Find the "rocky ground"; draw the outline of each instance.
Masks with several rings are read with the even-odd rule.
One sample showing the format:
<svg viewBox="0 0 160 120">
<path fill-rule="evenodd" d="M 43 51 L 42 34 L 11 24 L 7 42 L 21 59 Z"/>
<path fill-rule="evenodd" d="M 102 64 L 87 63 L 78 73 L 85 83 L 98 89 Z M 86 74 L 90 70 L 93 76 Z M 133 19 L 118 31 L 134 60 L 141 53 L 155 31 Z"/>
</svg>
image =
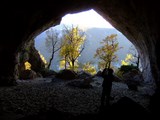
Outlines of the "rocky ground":
<svg viewBox="0 0 160 120">
<path fill-rule="evenodd" d="M 0 120 L 6 119 L 8 120 L 21 119 L 27 116 L 31 116 L 46 112 L 47 111 L 53 110 L 53 108 L 61 112 L 68 113 L 74 116 L 76 116 L 84 114 L 96 114 L 99 112 L 100 108 L 100 101 L 102 88 L 101 85 L 103 79 L 99 77 L 95 77 L 97 78 L 94 78 L 94 82 L 91 83 L 92 87 L 87 89 L 81 88 L 75 86 L 71 86 L 70 83 L 74 81 L 72 80 L 64 80 L 49 78 L 39 78 L 32 80 L 17 80 L 18 84 L 17 86 L 7 87 L 0 87 L 0 112 L 1 110 L 0 116 Z M 133 100 L 141 105 L 146 109 L 148 110 L 149 101 L 150 97 L 153 93 L 153 89 L 151 85 L 140 86 L 137 91 L 133 91 L 129 90 L 126 84 L 118 82 L 113 82 L 112 92 L 111 95 L 114 99 L 109 103 L 111 104 L 116 103 L 119 99 L 125 96 L 132 99 Z M 8 113 L 12 115 L 8 116 Z M 76 81 L 81 81 L 79 80 L 73 80 Z"/>
</svg>

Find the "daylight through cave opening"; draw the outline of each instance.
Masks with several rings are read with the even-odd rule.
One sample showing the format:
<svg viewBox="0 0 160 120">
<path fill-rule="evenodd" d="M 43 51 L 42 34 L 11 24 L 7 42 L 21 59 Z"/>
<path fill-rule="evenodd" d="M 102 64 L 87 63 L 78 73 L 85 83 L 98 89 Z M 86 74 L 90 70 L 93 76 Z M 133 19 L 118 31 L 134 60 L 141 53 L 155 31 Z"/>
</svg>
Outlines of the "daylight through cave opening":
<svg viewBox="0 0 160 120">
<path fill-rule="evenodd" d="M 24 57 L 20 58 L 27 63 L 24 69 L 20 74 L 20 79 L 33 79 L 37 77 L 45 77 L 43 82 L 49 82 L 58 80 L 57 78 L 64 79 L 62 80 L 69 79 L 75 79 L 75 81 L 69 81 L 65 86 L 69 86 L 81 88 L 86 88 L 90 90 L 90 88 L 94 88 L 96 87 L 101 88 L 102 81 L 102 77 L 95 77 L 91 82 L 87 77 L 91 75 L 98 75 L 104 68 L 103 64 L 99 64 L 99 59 L 95 57 L 98 48 L 102 48 L 104 41 L 102 40 L 111 40 L 115 37 L 118 42 L 119 48 L 116 54 L 119 59 L 113 62 L 111 67 L 115 70 L 115 74 L 118 78 L 114 83 L 113 95 L 117 96 L 118 94 L 116 89 L 115 91 L 115 87 L 116 83 L 120 88 L 123 81 L 121 81 L 125 76 L 125 85 L 129 87 L 123 86 L 129 95 L 128 89 L 135 91 L 137 91 L 140 84 L 143 83 L 143 78 L 140 73 L 134 70 L 141 67 L 140 64 L 138 53 L 134 45 L 120 32 L 104 20 L 101 21 L 98 17 L 103 18 L 99 15 L 94 18 L 94 14 L 98 15 L 94 10 L 90 10 L 85 12 L 74 14 L 68 14 L 62 18 L 61 24 L 52 27 L 43 32 L 30 41 L 23 47 L 25 49 L 19 55 Z M 80 46 L 75 46 L 78 44 L 74 44 L 77 51 L 71 55 L 77 55 L 75 61 L 74 65 L 75 65 L 74 69 L 72 68 L 73 64 L 72 61 L 67 61 L 67 64 L 65 66 L 65 57 L 61 58 L 60 55 L 65 53 L 66 57 L 69 54 L 70 50 L 73 50 L 74 46 L 69 46 L 66 41 L 72 45 L 72 41 L 67 41 L 68 38 L 81 40 L 86 39 L 84 42 L 85 45 L 83 47 L 79 42 Z M 82 16 L 81 14 L 86 14 L 88 11 L 92 18 L 88 16 L 89 17 L 88 21 L 87 21 L 82 21 L 82 18 L 86 18 L 85 20 L 87 20 L 87 16 Z M 66 69 L 65 68 L 74 70 L 74 72 L 66 71 L 62 69 Z M 95 99 L 95 98 L 90 98 L 90 100 L 86 102 L 87 104 Z M 70 98 L 70 106 L 75 103 Z M 80 15 L 80 17 L 74 18 L 72 16 L 80 14 Z M 131 76 L 135 81 L 130 82 Z M 80 81 L 76 81 L 78 75 Z M 51 63 L 49 67 L 48 66 L 49 60 Z M 63 104 L 67 104 L 66 103 L 64 98 Z M 125 71 L 132 69 L 131 72 Z M 87 98 L 82 98 L 81 102 L 82 101 Z M 98 89 L 97 92 L 102 93 Z M 90 73 L 88 75 L 83 73 Z M 86 25 L 83 22 L 87 22 Z M 97 19 L 95 22 L 94 24 L 95 19 Z M 141 94 L 141 91 L 138 93 Z M 54 51 L 54 55 L 52 54 Z M 97 95 L 96 99 L 98 99 Z M 71 109 L 67 110 L 70 111 Z M 78 98 L 78 96 L 75 97 Z"/>
<path fill-rule="evenodd" d="M 49 61 L 51 61 L 49 68 L 50 69 L 56 71 L 56 72 L 63 68 L 65 68 L 61 66 L 65 63 L 59 61 L 61 61 L 60 55 L 60 51 L 59 47 L 63 38 L 64 31 L 67 27 L 67 30 L 71 29 L 72 26 L 77 27 L 77 26 L 84 32 L 85 36 L 85 47 L 80 56 L 77 60 L 79 64 L 76 63 L 77 67 L 81 67 L 83 63 L 90 65 L 95 68 L 95 71 L 99 71 L 100 69 L 98 65 L 99 60 L 96 58 L 94 58 L 97 49 L 102 46 L 101 42 L 108 36 L 112 34 L 116 34 L 117 35 L 116 39 L 118 40 L 119 47 L 122 48 L 117 51 L 118 61 L 114 62 L 113 66 L 116 71 L 121 65 L 127 65 L 131 64 L 136 65 L 138 64 L 136 63 L 139 58 L 138 53 L 136 49 L 132 43 L 120 32 L 116 29 L 101 16 L 95 11 L 92 9 L 90 10 L 74 14 L 68 14 L 63 17 L 59 25 L 55 26 L 52 27 L 38 35 L 35 39 L 35 46 L 36 48 L 49 64 Z M 142 70 L 141 66 L 139 61 L 138 65 L 141 70 Z M 54 53 L 54 58 L 53 55 L 53 51 L 57 51 L 55 52 Z M 59 49 L 59 51 L 57 50 L 55 49 Z M 52 45 L 55 44 L 55 46 Z"/>
<path fill-rule="evenodd" d="M 7 1 L 2 2 L 2 28 L 2 38 L 6 38 L 1 43 L 0 53 L 3 57 L 1 60 L 0 85 L 4 86 L 16 85 L 17 82 L 19 85 L 12 87 L 2 87 L 0 94 L 1 98 L 2 118 L 3 116 L 3 110 L 7 112 L 11 110 L 11 112 L 25 115 L 28 119 L 28 113 L 41 113 L 39 118 L 44 117 L 41 112 L 49 110 L 47 107 L 53 107 L 59 110 L 66 110 L 68 112 L 74 112 L 84 111 L 88 112 L 99 106 L 100 101 L 98 101 L 100 96 L 101 90 L 100 81 L 101 77 L 94 76 L 93 80 L 95 84 L 92 83 L 88 85 L 91 80 L 85 81 L 87 79 L 81 79 L 77 83 L 77 78 L 71 81 L 61 80 L 57 79 L 57 73 L 66 72 L 66 76 L 63 78 L 70 76 L 71 74 L 75 77 L 76 72 L 63 71 L 57 72 L 46 69 L 47 66 L 51 68 L 56 66 L 51 63 L 50 66 L 46 64 L 49 60 L 45 58 L 42 52 L 35 48 L 35 44 L 36 44 L 32 38 L 37 38 L 39 33 L 43 32 L 48 29 L 48 28 L 59 24 L 62 17 L 63 16 L 68 13 L 74 13 L 93 8 L 108 21 L 118 30 L 124 34 L 136 47 L 142 61 L 142 73 L 145 80 L 141 85 L 137 85 L 137 81 L 128 83 L 120 82 L 113 82 L 113 95 L 115 99 L 111 102 L 120 103 L 116 101 L 123 96 L 122 94 L 129 97 L 134 100 L 139 104 L 144 105 L 148 108 L 148 103 L 150 104 L 149 108 L 154 115 L 156 115 L 159 108 L 160 74 L 160 61 L 159 48 L 160 44 L 159 39 L 159 22 L 160 18 L 158 13 L 160 8 L 158 2 L 146 1 L 145 0 L 139 1 L 128 0 L 128 1 L 105 0 L 93 1 L 95 0 L 62 1 L 48 0 L 44 2 L 26 2 L 11 2 Z M 65 68 L 71 67 L 71 69 L 77 69 L 77 62 L 85 63 L 87 58 L 91 56 L 93 51 L 92 47 L 99 44 L 99 41 L 93 42 L 87 41 L 83 50 L 77 61 L 73 59 L 72 62 L 62 62 L 61 65 Z M 124 108 L 126 113 L 134 113 L 134 107 L 129 105 L 124 100 L 125 106 L 120 106 L 116 111 L 117 114 L 121 111 L 125 112 L 122 108 Z M 100 33 L 94 29 L 93 35 L 86 34 L 89 40 L 99 39 L 99 37 L 103 32 L 101 27 Z M 94 65 L 92 71 L 96 66 L 94 62 L 90 62 L 84 65 L 84 70 L 88 70 L 88 68 L 92 68 L 90 65 Z M 127 55 L 126 59 L 119 59 L 123 64 L 127 64 L 127 60 L 131 58 L 131 55 Z M 55 55 L 52 60 L 53 62 L 60 61 L 61 59 Z M 140 76 L 135 76 L 134 72 L 128 76 L 132 75 L 134 76 L 129 78 L 139 79 Z M 71 84 L 65 84 L 62 86 L 52 83 L 64 83 L 73 83 Z M 67 61 L 68 57 L 67 56 L 69 48 L 66 55 L 63 59 Z M 59 63 L 55 69 L 61 70 Z M 77 108 L 83 105 L 84 106 L 84 110 Z M 82 26 L 84 31 L 90 31 L 83 26 Z M 129 68 L 122 68 L 124 70 L 134 67 L 130 65 Z M 80 89 L 86 87 L 86 82 L 89 89 Z M 101 75 L 101 71 L 97 71 L 97 75 Z M 74 90 L 80 90 L 82 94 L 79 96 L 80 91 L 76 92 Z M 99 85 L 98 91 L 94 86 Z M 86 17 L 82 17 L 81 21 L 84 21 Z M 53 113 L 53 120 L 57 112 Z M 89 93 L 98 93 L 97 96 Z M 108 37 L 114 39 L 115 35 Z M 121 77 L 122 72 L 119 72 L 119 77 Z M 84 50 L 90 49 L 92 50 L 88 52 Z M 116 68 L 120 66 L 115 63 Z M 100 20 L 96 25 L 101 24 Z M 41 77 L 34 80 L 33 79 L 37 77 Z M 91 92 L 85 92 L 91 89 Z M 81 86 L 83 81 L 84 85 L 85 86 Z M 22 50 L 18 49 L 22 46 Z M 115 113 L 115 109 L 111 112 Z M 43 58 L 44 62 L 41 62 Z M 126 74 L 125 78 L 127 78 L 127 74 Z M 28 80 L 24 80 L 22 79 L 30 79 Z M 95 107 L 91 106 L 95 104 Z M 94 20 L 93 18 L 90 23 Z M 121 54 L 124 53 L 122 50 Z M 78 51 L 79 47 L 77 47 Z M 123 107 L 127 106 L 127 108 Z"/>
</svg>

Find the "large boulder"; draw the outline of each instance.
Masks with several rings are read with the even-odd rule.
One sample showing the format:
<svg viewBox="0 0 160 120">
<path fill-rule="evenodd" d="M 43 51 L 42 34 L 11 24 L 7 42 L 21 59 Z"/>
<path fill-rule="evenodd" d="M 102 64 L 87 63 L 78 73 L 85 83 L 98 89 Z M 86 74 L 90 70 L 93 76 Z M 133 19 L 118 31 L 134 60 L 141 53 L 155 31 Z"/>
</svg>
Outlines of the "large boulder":
<svg viewBox="0 0 160 120">
<path fill-rule="evenodd" d="M 131 118 L 139 118 L 140 116 L 147 117 L 149 114 L 149 112 L 141 105 L 130 98 L 129 98 L 125 96 L 121 98 L 117 101 L 117 102 L 112 105 L 111 109 L 111 113 L 113 114 L 120 115 L 119 117 L 122 117 L 123 115 L 123 118 L 127 117 L 128 119 Z M 128 116 L 129 115 L 131 116 Z"/>
<path fill-rule="evenodd" d="M 93 76 L 91 74 L 84 71 L 80 71 L 79 73 L 78 71 L 78 78 L 83 79 Z"/>
<path fill-rule="evenodd" d="M 84 80 L 75 80 L 68 83 L 68 85 L 72 87 L 75 87 L 84 89 L 88 89 L 92 88 L 92 85 L 87 83 L 86 85 L 86 82 L 82 81 Z"/>
<path fill-rule="evenodd" d="M 102 71 L 98 71 L 96 75 L 97 76 L 103 77 L 102 76 Z"/>
<path fill-rule="evenodd" d="M 51 78 L 55 76 L 56 76 L 57 73 L 55 71 L 47 69 L 42 69 L 40 72 L 43 77 L 51 77 Z"/>
<path fill-rule="evenodd" d="M 93 82 L 93 77 L 91 76 L 92 77 L 88 77 L 84 79 L 83 80 L 83 86 L 86 88 L 91 88 L 92 87 L 91 83 Z"/>
<path fill-rule="evenodd" d="M 129 89 L 132 90 L 136 90 L 137 91 L 138 90 L 138 86 L 142 84 L 143 80 L 142 74 L 137 70 L 135 69 L 132 70 L 124 74 L 123 75 L 124 80 L 126 84 L 127 84 Z"/>
<path fill-rule="evenodd" d="M 21 71 L 21 73 L 19 77 L 19 79 L 25 80 L 30 79 L 34 79 L 40 76 L 38 75 L 37 74 L 35 71 L 31 70 L 23 70 L 25 71 Z"/>
<path fill-rule="evenodd" d="M 57 72 L 56 77 L 61 79 L 70 80 L 77 78 L 77 73 L 72 70 L 64 69 L 65 70 L 61 70 L 58 74 Z"/>
<path fill-rule="evenodd" d="M 119 77 L 116 75 L 114 75 L 114 77 L 113 81 L 116 82 L 122 82 L 123 80 Z"/>
</svg>

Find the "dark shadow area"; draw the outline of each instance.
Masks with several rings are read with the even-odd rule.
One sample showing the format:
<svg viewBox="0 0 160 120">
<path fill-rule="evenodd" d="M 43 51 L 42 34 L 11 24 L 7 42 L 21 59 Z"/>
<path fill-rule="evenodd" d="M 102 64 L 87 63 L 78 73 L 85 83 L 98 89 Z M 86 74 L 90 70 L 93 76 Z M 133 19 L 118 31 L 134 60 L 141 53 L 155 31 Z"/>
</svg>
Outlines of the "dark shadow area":
<svg viewBox="0 0 160 120">
<path fill-rule="evenodd" d="M 26 120 L 30 119 L 43 120 L 77 120 L 102 120 L 118 118 L 119 119 L 138 119 L 142 117 L 144 119 L 152 117 L 153 118 L 152 114 L 144 109 L 143 107 L 129 98 L 127 97 L 123 97 L 116 103 L 110 106 L 105 106 L 105 107 L 100 109 L 99 113 L 95 114 L 83 114 L 75 116 L 71 114 L 62 112 L 59 111 L 54 109 L 50 111 L 46 112 L 48 113 L 43 112 L 38 114 L 38 115 L 34 116 L 30 116 L 23 118 L 17 120 Z"/>
<path fill-rule="evenodd" d="M 23 1 L 19 2 L 9 0 L 1 2 L 2 21 L 1 23 L 3 32 L 1 38 L 7 38 L 0 42 L 0 54 L 2 57 L 0 60 L 1 65 L 0 76 L 0 102 L 0 120 L 49 120 L 55 119 L 70 120 L 103 120 L 117 118 L 137 119 L 140 117 L 146 118 L 153 117 L 159 117 L 160 103 L 160 79 L 160 57 L 159 48 L 160 44 L 159 39 L 160 38 L 159 29 L 160 19 L 159 15 L 160 8 L 158 2 L 148 1 L 143 0 L 139 1 L 127 0 L 122 1 L 110 0 L 101 0 L 97 1 L 93 0 L 62 1 L 54 0 L 47 0 L 44 2 L 38 2 Z M 67 13 L 73 13 L 90 9 L 94 8 L 97 12 L 102 14 L 104 18 L 108 20 L 134 43 L 141 56 L 142 60 L 144 81 L 133 82 L 132 79 L 135 74 L 125 74 L 129 82 L 114 82 L 114 90 L 112 94 L 114 98 L 110 105 L 100 108 L 101 86 L 101 82 L 95 78 L 89 79 L 83 79 L 82 83 L 76 74 L 72 76 L 79 82 L 71 82 L 67 71 L 67 80 L 63 80 L 64 74 L 49 70 L 45 69 L 45 65 L 41 60 L 39 53 L 34 47 L 33 38 L 41 32 L 53 25 L 57 25 L 62 17 Z M 26 68 L 25 63 L 31 64 L 31 68 Z M 85 107 L 82 110 L 78 107 Z M 156 87 L 157 91 L 153 94 Z M 11 28 L 15 30 L 10 30 Z M 72 62 L 74 63 L 75 59 Z"/>
</svg>

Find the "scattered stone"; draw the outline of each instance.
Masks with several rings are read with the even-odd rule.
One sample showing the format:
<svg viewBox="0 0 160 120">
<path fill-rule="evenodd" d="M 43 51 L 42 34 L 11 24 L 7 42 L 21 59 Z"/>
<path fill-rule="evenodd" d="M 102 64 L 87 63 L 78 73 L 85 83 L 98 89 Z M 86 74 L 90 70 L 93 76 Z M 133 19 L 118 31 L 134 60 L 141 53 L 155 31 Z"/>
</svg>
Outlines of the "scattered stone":
<svg viewBox="0 0 160 120">
<path fill-rule="evenodd" d="M 53 82 L 52 78 L 42 78 L 31 80 L 17 80 L 18 85 L 17 86 L 7 87 L 0 87 L 0 95 L 1 101 L 3 101 L 0 106 L 3 106 L 3 111 L 9 111 L 17 114 L 21 114 L 24 116 L 37 115 L 41 112 L 46 112 L 55 109 L 61 112 L 67 113 L 71 114 L 75 116 L 83 114 L 96 114 L 99 112 L 101 95 L 102 89 L 101 84 L 103 80 L 101 77 L 95 77 L 93 80 L 92 85 L 92 89 L 82 89 L 78 87 L 83 84 L 83 80 L 80 81 L 82 82 L 76 82 L 76 80 L 69 81 L 56 79 Z M 152 88 L 150 86 L 144 87 L 140 87 L 139 91 L 132 91 L 128 90 L 128 88 L 126 84 L 119 82 L 113 82 L 111 96 L 115 98 L 110 102 L 111 105 L 115 103 L 125 96 L 135 101 L 142 106 L 147 109 L 149 104 L 150 97 L 146 91 L 148 91 Z"/>
</svg>

